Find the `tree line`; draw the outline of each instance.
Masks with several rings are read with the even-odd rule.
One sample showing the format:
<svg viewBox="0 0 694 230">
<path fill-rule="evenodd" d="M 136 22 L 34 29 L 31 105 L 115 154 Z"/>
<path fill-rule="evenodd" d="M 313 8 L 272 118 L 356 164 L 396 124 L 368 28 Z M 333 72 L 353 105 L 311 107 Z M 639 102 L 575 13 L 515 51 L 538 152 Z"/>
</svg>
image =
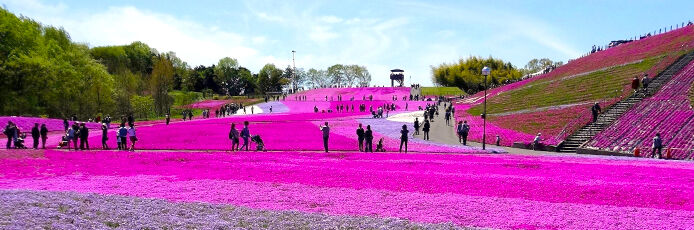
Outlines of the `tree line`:
<svg viewBox="0 0 694 230">
<path fill-rule="evenodd" d="M 174 102 L 170 92 L 176 90 L 192 92 L 202 92 L 206 97 L 214 94 L 231 96 L 246 95 L 257 95 L 307 87 L 348 86 L 368 86 L 371 77 L 365 67 L 354 65 L 334 65 L 324 71 L 312 69 L 308 71 L 288 67 L 283 70 L 272 64 L 266 64 L 256 73 L 240 65 L 236 59 L 227 57 L 210 66 L 190 66 L 173 52 L 160 52 L 141 42 L 136 42 L 126 45 L 93 47 L 73 42 L 65 29 L 45 25 L 26 17 L 19 17 L 0 7 L 0 86 L 4 94 L 0 99 L 0 114 L 11 115 L 66 117 L 74 114 L 82 118 L 109 114 L 114 116 L 135 113 L 151 113 L 160 116 L 168 112 Z"/>
<path fill-rule="evenodd" d="M 553 62 L 547 58 L 531 60 L 525 67 L 521 69 L 517 68 L 509 62 L 504 62 L 503 60 L 490 57 L 486 58 L 472 56 L 465 59 L 461 58 L 457 63 L 445 63 L 431 67 L 432 77 L 432 81 L 438 85 L 452 87 L 457 87 L 469 94 L 473 94 L 484 89 L 485 84 L 484 77 L 480 71 L 486 66 L 491 68 L 491 72 L 487 79 L 487 84 L 489 88 L 518 81 L 522 79 L 525 75 L 535 73 L 544 69 L 550 66 L 557 66 L 562 65 L 562 62 Z"/>
</svg>

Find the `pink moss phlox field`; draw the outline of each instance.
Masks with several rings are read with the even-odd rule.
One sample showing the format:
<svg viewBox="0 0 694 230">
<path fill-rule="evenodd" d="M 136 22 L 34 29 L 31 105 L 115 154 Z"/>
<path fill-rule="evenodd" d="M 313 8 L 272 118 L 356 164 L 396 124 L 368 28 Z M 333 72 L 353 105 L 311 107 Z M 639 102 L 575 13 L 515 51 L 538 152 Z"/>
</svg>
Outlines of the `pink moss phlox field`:
<svg viewBox="0 0 694 230">
<path fill-rule="evenodd" d="M 587 145 L 591 147 L 629 153 L 638 147 L 643 152 L 643 156 L 651 156 L 652 139 L 656 133 L 660 133 L 666 149 L 671 148 L 672 157 L 678 159 L 691 159 L 694 148 L 694 115 L 688 95 L 691 86 L 694 81 L 694 61 L 678 73 L 653 96 L 644 100 L 630 109 L 613 124 L 598 134 Z"/>
<path fill-rule="evenodd" d="M 86 152 L 64 152 L 48 150 L 42 158 L 31 157 L 20 159 L 13 157 L 0 159 L 0 188 L 87 192 L 167 199 L 177 201 L 198 201 L 231 204 L 263 209 L 300 211 L 350 215 L 374 215 L 382 217 L 396 217 L 426 222 L 453 222 L 458 225 L 497 228 L 632 229 L 652 229 L 656 228 L 685 229 L 693 225 L 694 209 L 694 184 L 689 178 L 694 177 L 694 166 L 685 162 L 648 160 L 632 158 L 612 158 L 552 156 L 401 154 L 368 154 L 360 153 L 334 154 L 311 154 L 290 152 L 274 153 L 242 153 L 149 152 L 127 153 L 108 151 Z"/>
</svg>

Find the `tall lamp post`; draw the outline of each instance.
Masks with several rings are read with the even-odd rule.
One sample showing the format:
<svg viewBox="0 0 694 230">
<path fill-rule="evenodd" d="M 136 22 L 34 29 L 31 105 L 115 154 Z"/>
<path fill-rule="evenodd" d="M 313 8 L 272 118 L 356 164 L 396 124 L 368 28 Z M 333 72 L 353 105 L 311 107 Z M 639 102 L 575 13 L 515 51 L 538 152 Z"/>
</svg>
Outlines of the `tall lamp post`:
<svg viewBox="0 0 694 230">
<path fill-rule="evenodd" d="M 484 151 L 486 148 L 486 121 L 487 95 L 487 76 L 490 75 L 491 70 L 492 69 L 486 66 L 482 69 L 482 74 L 484 77 L 484 104 L 482 117 L 483 121 L 483 141 L 482 146 Z"/>
<path fill-rule="evenodd" d="M 296 81 L 296 72 L 295 59 L 295 55 L 296 51 L 294 50 L 292 50 L 292 62 L 293 60 L 292 82 L 293 84 L 292 93 L 297 93 L 294 91 L 296 91 L 298 87 Z"/>
</svg>

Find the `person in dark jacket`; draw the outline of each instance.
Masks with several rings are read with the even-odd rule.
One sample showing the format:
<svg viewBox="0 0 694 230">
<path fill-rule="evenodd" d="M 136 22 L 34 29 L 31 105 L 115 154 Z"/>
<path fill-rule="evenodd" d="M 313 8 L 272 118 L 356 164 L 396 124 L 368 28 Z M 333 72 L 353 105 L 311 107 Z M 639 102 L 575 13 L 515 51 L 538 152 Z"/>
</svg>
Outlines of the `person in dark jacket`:
<svg viewBox="0 0 694 230">
<path fill-rule="evenodd" d="M 367 127 L 365 133 L 365 152 L 373 152 L 373 148 L 372 150 L 373 145 L 372 143 L 374 136 L 373 138 L 373 133 L 369 124 Z"/>
<path fill-rule="evenodd" d="M 409 130 L 408 130 L 406 125 L 404 125 L 402 126 L 401 135 L 401 141 L 400 145 L 399 152 L 402 152 L 403 143 L 405 147 L 405 153 L 407 153 L 407 149 L 408 139 Z"/>
<path fill-rule="evenodd" d="M 364 151 L 363 144 L 365 136 L 365 132 L 363 128 L 362 129 L 362 124 L 359 124 L 359 128 L 356 131 L 356 133 L 358 137 L 358 143 L 359 151 Z"/>
<path fill-rule="evenodd" d="M 166 125 L 169 125 L 170 121 L 170 115 L 168 112 L 166 115 Z"/>
<path fill-rule="evenodd" d="M 657 158 L 661 158 L 662 156 L 662 150 L 663 146 L 661 137 L 660 133 L 657 133 L 655 137 L 653 138 L 652 153 L 653 158 L 656 158 L 656 150 L 657 152 Z"/>
<path fill-rule="evenodd" d="M 640 79 L 639 81 L 638 77 L 634 77 L 632 81 L 631 86 L 635 93 L 637 91 L 640 86 Z"/>
<path fill-rule="evenodd" d="M 85 150 L 85 146 L 86 146 L 86 150 L 89 150 L 89 142 L 88 144 L 89 131 L 85 123 L 81 123 L 79 131 L 80 146 L 80 150 Z"/>
<path fill-rule="evenodd" d="M 249 147 L 249 142 L 250 134 L 248 126 L 249 126 L 249 122 L 248 121 L 244 121 L 244 127 L 241 132 L 240 135 L 243 140 L 244 140 L 244 144 L 239 148 L 242 149 L 245 147 L 245 150 L 248 151 Z"/>
<path fill-rule="evenodd" d="M 102 128 L 102 149 L 106 150 L 109 149 L 107 144 L 108 136 L 108 128 L 106 123 L 102 123 L 101 130 Z"/>
<path fill-rule="evenodd" d="M 45 149 L 45 145 L 46 143 L 48 130 L 45 124 L 42 124 L 40 129 L 40 133 L 42 144 L 42 149 Z"/>
<path fill-rule="evenodd" d="M 35 125 L 32 129 L 31 131 L 31 135 L 33 140 L 33 149 L 38 149 L 39 143 L 40 134 L 39 125 L 38 123 L 35 123 Z"/>
<path fill-rule="evenodd" d="M 593 122 L 596 122 L 599 114 L 599 113 L 603 112 L 601 110 L 601 108 L 598 102 L 596 102 L 591 108 L 592 115 L 593 119 Z"/>
<path fill-rule="evenodd" d="M 323 138 L 324 150 L 327 153 L 329 150 L 328 146 L 329 140 L 330 128 L 327 121 L 324 126 L 320 126 L 320 129 L 322 133 Z"/>
<path fill-rule="evenodd" d="M 67 131 L 69 127 L 69 123 L 67 118 L 64 118 L 63 121 L 64 128 L 66 132 L 67 132 Z"/>
<path fill-rule="evenodd" d="M 459 138 L 459 142 L 463 144 L 464 145 L 466 145 L 467 141 L 467 138 L 469 133 L 470 127 L 467 123 L 467 121 L 463 121 L 465 122 L 459 122 L 457 129 L 457 131 Z"/>
<path fill-rule="evenodd" d="M 429 120 L 425 120 L 423 127 L 424 136 L 423 139 L 425 140 L 429 140 L 430 123 Z"/>
<path fill-rule="evenodd" d="M 134 122 L 134 118 L 132 114 L 129 114 L 127 118 L 128 126 L 133 126 Z"/>
<path fill-rule="evenodd" d="M 81 136 L 79 132 L 80 130 L 79 126 L 77 122 L 75 122 L 72 126 L 73 132 L 74 130 L 73 142 L 74 148 L 75 150 L 79 150 L 78 147 L 78 140 L 80 136 Z"/>
<path fill-rule="evenodd" d="M 128 131 L 124 123 L 121 123 L 118 132 L 118 137 L 120 141 L 119 150 L 127 150 L 127 133 Z"/>
</svg>

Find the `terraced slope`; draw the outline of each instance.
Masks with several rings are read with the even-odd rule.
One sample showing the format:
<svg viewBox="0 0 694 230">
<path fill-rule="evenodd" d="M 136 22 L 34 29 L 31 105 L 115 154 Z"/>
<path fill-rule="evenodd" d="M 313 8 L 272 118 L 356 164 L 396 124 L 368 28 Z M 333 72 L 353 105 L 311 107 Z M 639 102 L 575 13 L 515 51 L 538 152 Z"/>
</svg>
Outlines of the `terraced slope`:
<svg viewBox="0 0 694 230">
<path fill-rule="evenodd" d="M 630 87 L 631 79 L 636 76 L 641 77 L 647 72 L 650 76 L 656 76 L 680 57 L 694 48 L 694 26 L 688 26 L 674 31 L 636 41 L 589 55 L 572 61 L 547 74 L 509 85 L 489 90 L 487 109 L 489 114 L 488 127 L 490 123 L 499 133 L 488 133 L 487 140 L 493 141 L 497 135 L 507 136 L 503 144 L 509 145 L 516 141 L 529 142 L 536 133 L 541 132 L 545 138 L 545 144 L 557 144 L 569 133 L 586 124 L 590 118 L 589 107 L 598 101 L 604 109 L 632 93 Z M 465 111 L 456 115 L 457 119 L 472 121 L 478 120 L 483 108 L 482 104 L 483 92 L 471 96 L 459 105 L 459 111 Z M 481 141 L 476 136 L 472 136 L 472 140 Z M 510 138 L 522 138 L 517 140 L 507 140 Z"/>
</svg>

